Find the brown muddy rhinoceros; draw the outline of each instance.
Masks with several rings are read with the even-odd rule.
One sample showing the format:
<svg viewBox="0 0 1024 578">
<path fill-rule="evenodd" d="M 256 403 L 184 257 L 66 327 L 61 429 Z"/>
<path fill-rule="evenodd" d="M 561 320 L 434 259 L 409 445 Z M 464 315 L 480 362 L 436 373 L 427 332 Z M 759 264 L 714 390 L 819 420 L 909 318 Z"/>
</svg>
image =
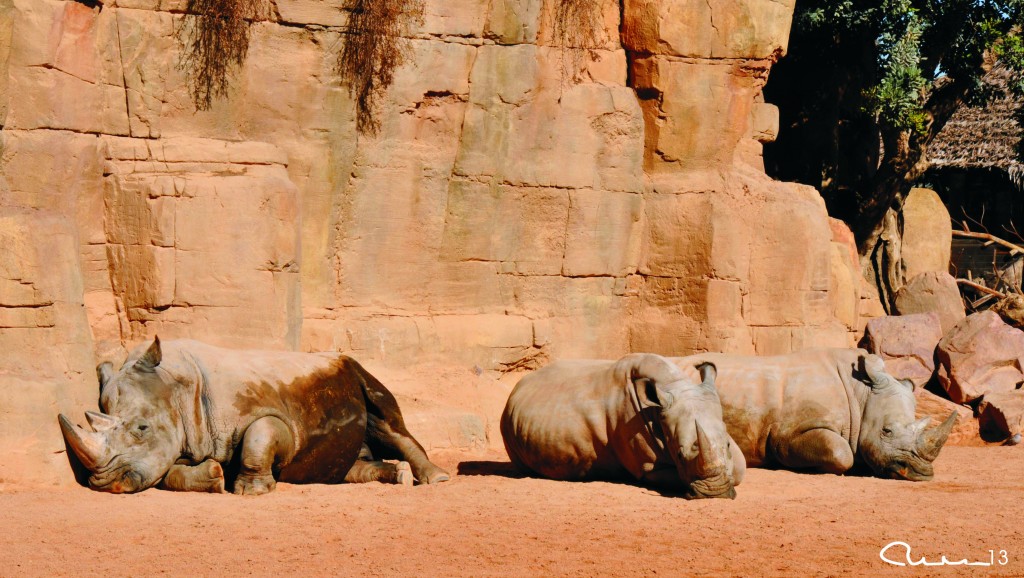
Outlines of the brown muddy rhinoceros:
<svg viewBox="0 0 1024 578">
<path fill-rule="evenodd" d="M 956 421 L 955 411 L 939 426 L 927 430 L 930 418 L 915 420 L 914 384 L 908 380 L 899 381 L 886 372 L 881 358 L 859 349 L 815 349 L 774 357 L 756 357 L 711 353 L 671 359 L 683 370 L 695 364 L 714 363 L 719 372 L 716 383 L 729 433 L 739 445 L 750 467 L 777 467 L 843 474 L 858 464 L 866 466 L 878 477 L 923 481 L 933 478 L 932 466 Z"/>
<path fill-rule="evenodd" d="M 701 383 L 689 380 L 666 359 L 654 354 L 630 354 L 617 361 L 589 360 L 559 361 L 521 378 L 509 397 L 500 424 L 505 447 L 512 462 L 520 468 L 547 478 L 562 480 L 632 479 L 692 498 L 734 498 L 745 469 L 742 455 L 727 434 L 715 385 L 715 367 L 711 364 L 700 364 Z"/>
<path fill-rule="evenodd" d="M 67 443 L 90 473 L 89 484 L 93 489 L 117 493 L 137 492 L 159 484 L 168 490 L 225 491 L 225 475 L 235 494 L 263 494 L 273 490 L 277 481 L 296 483 L 383 482 L 409 484 L 415 479 L 427 484 L 449 480 L 449 474 L 430 462 L 422 446 L 408 433 L 395 398 L 381 383 L 351 358 L 335 353 L 306 353 L 228 350 L 191 340 L 155 341 L 148 347 L 137 347 L 116 374 L 109 362 L 97 367 L 101 387 L 100 407 L 105 413 L 85 412 L 92 430 L 75 425 L 62 414 L 58 418 Z M 397 465 L 373 459 L 402 459 Z"/>
</svg>

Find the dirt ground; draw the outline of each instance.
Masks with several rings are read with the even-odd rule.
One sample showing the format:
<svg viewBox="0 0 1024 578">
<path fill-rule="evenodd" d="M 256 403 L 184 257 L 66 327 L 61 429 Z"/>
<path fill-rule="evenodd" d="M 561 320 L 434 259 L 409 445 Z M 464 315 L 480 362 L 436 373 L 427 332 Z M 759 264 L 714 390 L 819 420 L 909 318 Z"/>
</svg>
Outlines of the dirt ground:
<svg viewBox="0 0 1024 578">
<path fill-rule="evenodd" d="M 627 484 L 558 482 L 517 477 L 503 454 L 493 452 L 483 457 L 454 453 L 436 455 L 434 460 L 460 474 L 451 482 L 433 487 L 400 487 L 377 484 L 328 486 L 279 485 L 275 492 L 261 497 L 172 493 L 153 489 L 136 495 L 108 495 L 81 489 L 0 488 L 0 576 L 238 576 L 694 576 L 944 576 L 979 575 L 1024 576 L 1024 448 L 1020 447 L 946 448 L 936 463 L 936 480 L 922 483 L 751 469 L 735 500 L 686 501 Z M 991 567 L 894 567 L 881 562 L 879 549 L 896 539 L 911 545 L 914 558 L 989 561 L 989 550 L 1006 550 L 1008 563 Z M 889 557 L 901 560 L 906 550 L 896 546 Z"/>
</svg>

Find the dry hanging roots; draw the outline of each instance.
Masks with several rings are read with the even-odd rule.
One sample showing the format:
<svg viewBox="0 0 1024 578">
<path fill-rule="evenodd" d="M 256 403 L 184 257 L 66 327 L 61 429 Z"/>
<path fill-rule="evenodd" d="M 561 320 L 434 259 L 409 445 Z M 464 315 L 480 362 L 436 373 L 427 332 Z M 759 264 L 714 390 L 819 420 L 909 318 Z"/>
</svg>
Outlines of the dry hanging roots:
<svg viewBox="0 0 1024 578">
<path fill-rule="evenodd" d="M 184 71 L 193 101 L 198 110 L 209 110 L 214 98 L 225 96 L 229 90 L 232 68 L 241 66 L 246 57 L 249 45 L 251 23 L 269 17 L 269 5 L 267 0 L 187 0 L 186 15 L 180 22 L 176 32 L 182 48 L 178 67 Z"/>
<path fill-rule="evenodd" d="M 561 70 L 563 83 L 580 83 L 588 59 L 599 59 L 595 49 L 600 47 L 604 28 L 602 6 L 602 0 L 558 0 L 555 9 L 553 31 L 556 42 L 562 49 L 562 57 Z"/>
<path fill-rule="evenodd" d="M 336 64 L 336 71 L 343 84 L 347 85 L 356 102 L 357 129 L 363 134 L 374 134 L 380 127 L 378 114 L 382 99 L 393 82 L 396 69 L 405 62 L 410 50 L 410 44 L 407 38 L 412 27 L 422 21 L 423 11 L 423 0 L 349 0 L 346 9 L 350 12 L 347 31 Z"/>
</svg>

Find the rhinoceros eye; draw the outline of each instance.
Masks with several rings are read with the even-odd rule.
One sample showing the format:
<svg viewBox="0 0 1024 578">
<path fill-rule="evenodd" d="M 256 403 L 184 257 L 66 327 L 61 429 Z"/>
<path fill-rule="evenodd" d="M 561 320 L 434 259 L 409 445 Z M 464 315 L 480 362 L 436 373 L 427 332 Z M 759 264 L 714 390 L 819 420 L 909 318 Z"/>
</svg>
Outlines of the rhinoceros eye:
<svg viewBox="0 0 1024 578">
<path fill-rule="evenodd" d="M 893 433 L 893 430 L 889 427 L 883 427 L 882 430 L 882 435 L 883 435 L 887 437 L 891 437 Z"/>
<path fill-rule="evenodd" d="M 130 431 L 131 435 L 137 439 L 141 440 L 148 432 L 149 426 L 145 423 L 139 423 Z"/>
</svg>

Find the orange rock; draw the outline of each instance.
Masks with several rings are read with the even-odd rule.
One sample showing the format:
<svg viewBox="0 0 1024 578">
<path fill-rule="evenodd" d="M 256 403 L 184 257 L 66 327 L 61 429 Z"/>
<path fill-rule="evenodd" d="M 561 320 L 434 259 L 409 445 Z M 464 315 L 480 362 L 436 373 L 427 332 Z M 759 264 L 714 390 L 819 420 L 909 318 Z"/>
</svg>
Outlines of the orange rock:
<svg viewBox="0 0 1024 578">
<path fill-rule="evenodd" d="M 912 279 L 896 293 L 894 305 L 896 312 L 901 315 L 934 312 L 938 314 L 943 333 L 947 333 L 965 317 L 965 310 L 956 281 L 949 273 L 932 271 L 921 273 Z"/>
<path fill-rule="evenodd" d="M 939 363 L 938 374 L 939 383 L 954 402 L 969 403 L 992 393 L 1002 393 L 1018 389 L 1024 378 L 1024 332 L 1009 326 L 990 310 L 972 314 L 962 321 L 939 342 L 936 355 Z"/>
<path fill-rule="evenodd" d="M 886 370 L 897 379 L 911 379 L 919 389 L 929 382 L 935 373 L 935 350 L 942 336 L 938 314 L 928 313 L 897 316 L 889 316 L 873 319 L 867 323 L 863 344 L 869 351 L 878 355 L 884 359 Z"/>
<path fill-rule="evenodd" d="M 1017 390 L 1003 392 L 989 393 L 984 396 L 979 407 L 979 424 L 983 435 L 993 441 L 1001 441 L 1017 434 L 1024 433 L 1024 392 Z"/>
</svg>

